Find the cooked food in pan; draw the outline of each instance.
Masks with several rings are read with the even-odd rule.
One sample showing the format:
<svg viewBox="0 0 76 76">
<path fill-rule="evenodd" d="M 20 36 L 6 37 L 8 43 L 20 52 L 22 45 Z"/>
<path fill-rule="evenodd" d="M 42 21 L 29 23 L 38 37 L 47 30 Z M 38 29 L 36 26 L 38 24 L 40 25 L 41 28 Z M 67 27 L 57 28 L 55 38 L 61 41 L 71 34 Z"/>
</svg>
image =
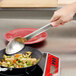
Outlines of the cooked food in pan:
<svg viewBox="0 0 76 76">
<path fill-rule="evenodd" d="M 37 63 L 39 63 L 37 62 L 41 59 L 32 58 L 31 56 L 32 52 L 29 51 L 24 54 L 16 54 L 12 56 L 8 56 L 4 55 L 2 61 L 0 61 L 0 65 L 5 67 L 12 68 L 22 68 L 31 66 Z"/>
</svg>

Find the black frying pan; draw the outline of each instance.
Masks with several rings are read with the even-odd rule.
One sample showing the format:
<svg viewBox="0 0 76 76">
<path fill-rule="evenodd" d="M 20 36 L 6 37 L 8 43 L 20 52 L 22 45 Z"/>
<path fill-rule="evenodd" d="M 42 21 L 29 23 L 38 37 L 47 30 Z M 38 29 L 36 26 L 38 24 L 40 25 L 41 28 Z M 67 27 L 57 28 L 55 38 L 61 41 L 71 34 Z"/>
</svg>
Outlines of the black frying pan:
<svg viewBox="0 0 76 76">
<path fill-rule="evenodd" d="M 20 53 L 25 54 L 25 52 L 30 51 L 32 52 L 32 55 L 31 56 L 37 59 L 41 59 L 42 55 L 42 53 L 38 50 L 34 48 L 26 46 L 21 50 L 21 51 L 16 54 Z M 24 72 L 24 70 L 29 71 L 36 67 L 36 66 L 39 62 L 38 63 L 34 65 L 29 67 L 19 68 L 9 68 L 1 66 L 0 67 L 0 73 L 2 71 L 6 72 L 4 71 L 11 71 L 9 72 L 14 71 L 18 71 L 19 72 L 23 70 Z M 5 49 L 4 49 L 0 51 L 0 62 L 3 58 L 4 53 L 5 55 Z"/>
</svg>

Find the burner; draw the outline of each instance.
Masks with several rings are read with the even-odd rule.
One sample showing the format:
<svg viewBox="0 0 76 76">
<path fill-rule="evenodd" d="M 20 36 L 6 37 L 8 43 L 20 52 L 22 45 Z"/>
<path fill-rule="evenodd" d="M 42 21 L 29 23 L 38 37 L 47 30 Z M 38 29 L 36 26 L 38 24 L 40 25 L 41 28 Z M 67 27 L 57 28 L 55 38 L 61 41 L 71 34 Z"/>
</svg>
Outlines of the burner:
<svg viewBox="0 0 76 76">
<path fill-rule="evenodd" d="M 37 65 L 36 67 L 29 72 L 27 71 L 22 70 L 17 72 L 18 71 L 9 71 L 11 72 L 8 71 L 4 72 L 0 72 L 0 76 L 42 76 L 43 72 L 41 68 Z"/>
</svg>

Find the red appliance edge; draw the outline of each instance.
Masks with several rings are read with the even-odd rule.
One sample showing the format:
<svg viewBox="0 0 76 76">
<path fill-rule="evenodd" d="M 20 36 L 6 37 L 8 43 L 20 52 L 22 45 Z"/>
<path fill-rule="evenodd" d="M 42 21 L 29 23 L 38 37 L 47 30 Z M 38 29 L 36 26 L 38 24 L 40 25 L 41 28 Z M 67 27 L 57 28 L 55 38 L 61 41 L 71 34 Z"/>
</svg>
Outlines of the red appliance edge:
<svg viewBox="0 0 76 76">
<path fill-rule="evenodd" d="M 52 54 L 48 52 L 47 55 L 45 65 L 44 72 L 43 76 L 60 76 L 60 58 L 59 57 Z M 51 69 L 52 69 L 52 70 L 51 71 Z"/>
</svg>

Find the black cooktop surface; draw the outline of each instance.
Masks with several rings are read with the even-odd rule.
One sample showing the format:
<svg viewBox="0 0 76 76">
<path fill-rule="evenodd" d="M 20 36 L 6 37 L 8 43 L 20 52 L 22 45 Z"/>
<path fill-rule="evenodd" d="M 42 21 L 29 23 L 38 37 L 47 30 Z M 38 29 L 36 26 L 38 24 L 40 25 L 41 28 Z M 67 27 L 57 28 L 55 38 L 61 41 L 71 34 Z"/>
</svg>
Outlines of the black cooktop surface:
<svg viewBox="0 0 76 76">
<path fill-rule="evenodd" d="M 33 69 L 29 72 L 24 70 L 16 71 L 9 71 L 11 72 L 8 71 L 4 72 L 0 72 L 0 76 L 42 76 L 43 72 L 41 68 L 37 65 L 36 65 L 34 69 Z"/>
</svg>

